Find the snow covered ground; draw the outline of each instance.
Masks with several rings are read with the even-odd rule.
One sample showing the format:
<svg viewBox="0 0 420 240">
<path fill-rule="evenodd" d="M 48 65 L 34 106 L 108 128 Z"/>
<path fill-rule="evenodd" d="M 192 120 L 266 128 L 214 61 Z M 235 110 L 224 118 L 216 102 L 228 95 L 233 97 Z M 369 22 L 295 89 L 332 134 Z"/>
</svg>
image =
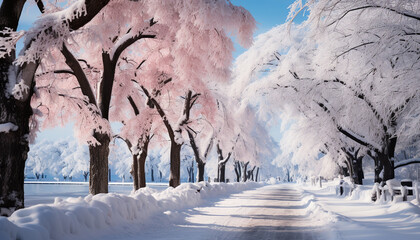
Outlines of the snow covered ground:
<svg viewBox="0 0 420 240">
<path fill-rule="evenodd" d="M 383 240 L 394 239 L 420 239 L 420 209 L 415 201 L 392 203 L 374 203 L 370 201 L 371 184 L 353 191 L 353 196 L 343 197 L 336 195 L 337 180 L 322 184 L 323 188 L 306 184 L 280 184 L 268 185 L 260 183 L 231 183 L 227 184 L 207 183 L 183 184 L 176 189 L 168 188 L 162 191 L 150 188 L 145 188 L 129 195 L 115 193 L 73 198 L 56 198 L 53 204 L 41 204 L 17 211 L 10 218 L 0 217 L 0 239 L 106 239 L 122 239 L 126 240 L 139 239 L 289 239 L 379 239 Z"/>
<path fill-rule="evenodd" d="M 400 202 L 376 203 L 371 201 L 372 185 L 361 186 L 353 192 L 352 196 L 342 197 L 336 196 L 336 188 L 338 184 L 338 180 L 325 183 L 323 188 L 315 187 L 311 187 L 307 185 L 301 185 L 303 193 L 312 202 L 308 206 L 308 211 L 311 215 L 330 226 L 331 231 L 335 232 L 333 239 L 343 239 L 347 240 L 368 239 L 395 240 L 393 239 L 416 240 L 420 239 L 420 208 L 415 199 L 407 202 Z"/>
<path fill-rule="evenodd" d="M 70 239 L 103 239 L 102 233 L 106 236 L 113 234 L 122 235 L 118 238 L 130 236 L 128 229 L 136 230 L 140 226 L 145 226 L 161 228 L 163 224 L 168 224 L 175 220 L 179 212 L 207 203 L 211 203 L 220 198 L 229 196 L 230 194 L 262 186 L 257 183 L 239 183 L 223 184 L 202 182 L 194 184 L 185 183 L 175 189 L 171 188 L 161 191 L 147 187 L 129 195 L 113 193 L 107 194 L 89 195 L 85 197 L 56 198 L 53 204 L 40 204 L 16 211 L 8 218 L 0 217 L 0 240 L 17 239 L 23 240 Z"/>
<path fill-rule="evenodd" d="M 75 197 L 83 197 L 89 194 L 89 189 L 88 182 L 59 182 L 31 181 L 27 181 L 24 186 L 25 188 L 25 206 L 28 207 L 38 204 L 46 204 L 53 203 L 56 197 L 62 198 Z M 126 182 L 128 183 L 109 182 L 109 192 L 112 193 L 130 194 L 133 189 L 133 183 Z M 169 183 L 147 183 L 148 186 L 159 191 L 162 191 L 166 189 Z"/>
</svg>

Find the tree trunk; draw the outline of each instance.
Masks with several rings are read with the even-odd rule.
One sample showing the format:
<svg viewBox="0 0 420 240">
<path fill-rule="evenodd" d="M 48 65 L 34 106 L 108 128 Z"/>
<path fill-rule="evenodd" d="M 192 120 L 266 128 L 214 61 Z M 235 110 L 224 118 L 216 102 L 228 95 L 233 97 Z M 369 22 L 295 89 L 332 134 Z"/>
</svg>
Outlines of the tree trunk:
<svg viewBox="0 0 420 240">
<path fill-rule="evenodd" d="M 172 140 L 171 142 L 170 161 L 170 169 L 169 186 L 174 187 L 174 188 L 180 185 L 180 164 L 181 160 L 180 156 L 181 146 L 183 146 L 176 143 L 176 142 Z"/>
<path fill-rule="evenodd" d="M 382 163 L 383 169 L 383 181 L 385 181 L 395 178 L 394 167 L 393 161 L 389 158 L 387 154 L 379 153 L 378 156 L 378 160 Z"/>
<path fill-rule="evenodd" d="M 235 161 L 234 166 L 236 177 L 236 181 L 239 182 L 240 182 L 241 173 L 241 169 L 239 161 Z"/>
<path fill-rule="evenodd" d="M 90 194 L 95 195 L 99 193 L 108 193 L 108 164 L 109 146 L 110 140 L 109 135 L 96 132 L 95 131 L 94 136 L 98 141 L 101 145 L 93 146 L 89 146 L 90 160 L 90 169 L 89 186 L 89 190 Z"/>
<path fill-rule="evenodd" d="M 0 132 L 0 216 L 8 216 L 14 211 L 24 207 L 24 172 L 25 164 L 29 150 L 28 136 L 29 132 L 29 119 L 32 114 L 32 109 L 30 105 L 30 101 L 33 91 L 33 86 L 29 86 L 29 98 L 22 102 L 16 99 L 12 96 L 6 96 L 10 76 L 9 72 L 13 67 L 13 62 L 15 58 L 15 53 L 13 50 L 10 55 L 6 56 L 0 60 L 0 124 L 13 124 L 15 129 L 7 132 Z M 8 1 L 4 0 L 1 4 L 0 15 L 0 30 L 4 30 L 7 27 L 16 30 L 23 7 L 26 1 L 24 0 Z M 0 35 L 1 38 L 5 35 Z"/>
<path fill-rule="evenodd" d="M 242 170 L 243 175 L 242 176 L 242 182 L 246 182 L 247 178 L 247 169 L 249 162 L 245 163 L 243 163 L 242 166 L 243 169 Z"/>
<path fill-rule="evenodd" d="M 219 182 L 225 182 L 225 165 L 226 164 L 222 163 L 218 165 L 219 177 Z"/>
<path fill-rule="evenodd" d="M 138 179 L 138 184 L 139 188 L 143 188 L 146 187 L 146 180 L 145 167 L 145 163 L 147 156 L 147 149 L 145 153 L 144 150 L 143 150 L 138 159 Z"/>
<path fill-rule="evenodd" d="M 138 174 L 139 172 L 138 167 L 139 169 L 138 158 L 138 154 L 132 154 L 132 162 L 133 160 L 131 174 L 133 178 L 133 186 L 135 191 L 139 189 Z"/>
<path fill-rule="evenodd" d="M 5 82 L 0 80 L 1 87 L 0 85 L 0 123 L 11 123 L 18 127 L 15 131 L 4 132 L 0 132 L 0 181 L 1 185 L 0 196 L 0 215 L 4 216 L 8 216 L 14 211 L 24 207 L 24 174 L 25 164 L 29 150 L 28 136 L 29 132 L 29 119 L 32 114 L 32 110 L 28 101 L 24 103 L 16 101 L 13 97 L 9 98 L 5 98 L 3 89 Z M 2 80 L 6 78 L 3 73 Z"/>
<path fill-rule="evenodd" d="M 257 170 L 256 174 L 255 181 L 258 182 L 259 171 L 260 167 L 258 167 Z"/>
<path fill-rule="evenodd" d="M 154 182 L 155 181 L 154 178 L 154 173 L 153 164 L 151 167 L 151 181 Z"/>
<path fill-rule="evenodd" d="M 141 148 L 141 152 L 138 159 L 138 183 L 139 188 L 143 188 L 146 187 L 146 181 L 145 164 L 148 153 L 148 148 L 150 140 L 150 136 L 148 135 L 149 134 L 145 135 L 143 139 Z"/>
<path fill-rule="evenodd" d="M 384 181 L 395 178 L 394 159 L 395 148 L 396 146 L 397 141 L 397 137 L 389 137 L 389 138 L 386 151 L 387 155 L 387 160 L 386 158 L 383 164 L 384 166 Z"/>
<path fill-rule="evenodd" d="M 197 163 L 198 178 L 198 182 L 204 181 L 205 164 L 206 163 L 201 162 L 202 163 Z"/>
<path fill-rule="evenodd" d="M 363 156 L 359 157 L 355 158 L 357 159 L 353 159 L 353 165 L 355 177 L 354 180 L 355 184 L 362 185 L 363 185 L 363 180 L 364 176 L 363 172 L 362 163 Z"/>
</svg>

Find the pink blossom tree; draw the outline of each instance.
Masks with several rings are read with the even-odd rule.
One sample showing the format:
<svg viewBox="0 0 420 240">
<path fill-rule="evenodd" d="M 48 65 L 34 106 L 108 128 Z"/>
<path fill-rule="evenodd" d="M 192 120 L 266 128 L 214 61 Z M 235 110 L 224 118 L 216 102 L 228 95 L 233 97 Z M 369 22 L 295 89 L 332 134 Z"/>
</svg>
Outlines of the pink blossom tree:
<svg viewBox="0 0 420 240">
<path fill-rule="evenodd" d="M 1 33 L 0 64 L 1 79 L 0 84 L 0 146 L 1 150 L 0 155 L 0 180 L 1 184 L 0 191 L 0 215 L 8 215 L 15 210 L 24 207 L 24 201 L 23 184 L 25 163 L 29 149 L 28 143 L 31 127 L 37 124 L 30 124 L 33 115 L 33 111 L 30 104 L 34 91 L 35 81 L 35 75 L 41 60 L 50 49 L 69 37 L 73 33 L 84 26 L 96 16 L 102 8 L 108 4 L 109 0 L 69 1 L 69 5 L 65 9 L 56 11 L 54 13 L 46 12 L 41 18 L 36 21 L 31 29 L 25 32 L 16 32 L 22 11 L 26 1 L 22 0 L 14 1 L 6 0 L 1 3 L 0 12 L 1 23 L 0 28 Z M 24 49 L 27 58 L 16 58 L 15 48 L 17 40 L 25 36 Z M 37 1 L 38 8 L 44 13 L 44 6 L 41 1 Z"/>
</svg>

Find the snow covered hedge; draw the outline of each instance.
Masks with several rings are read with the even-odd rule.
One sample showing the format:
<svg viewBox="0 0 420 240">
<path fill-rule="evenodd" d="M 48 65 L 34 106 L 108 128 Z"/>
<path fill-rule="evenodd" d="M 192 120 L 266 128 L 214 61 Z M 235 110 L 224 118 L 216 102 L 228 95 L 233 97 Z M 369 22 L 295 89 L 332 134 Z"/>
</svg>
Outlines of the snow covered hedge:
<svg viewBox="0 0 420 240">
<path fill-rule="evenodd" d="M 250 182 L 246 183 L 213 183 L 202 182 L 198 183 L 185 183 L 176 188 L 169 188 L 161 192 L 150 188 L 143 188 L 129 195 L 111 193 L 107 194 L 89 195 L 84 198 L 70 198 L 64 199 L 56 198 L 54 204 L 41 204 L 16 211 L 8 218 L 4 217 L 0 217 L 0 239 L 5 240 L 13 240 L 17 239 L 24 240 L 72 239 L 77 235 L 95 232 L 99 230 L 123 225 L 129 223 L 143 223 L 147 221 L 149 217 L 155 214 L 187 208 L 193 207 L 205 202 L 206 199 L 226 196 L 233 193 L 255 188 L 262 185 L 261 183 Z"/>
</svg>

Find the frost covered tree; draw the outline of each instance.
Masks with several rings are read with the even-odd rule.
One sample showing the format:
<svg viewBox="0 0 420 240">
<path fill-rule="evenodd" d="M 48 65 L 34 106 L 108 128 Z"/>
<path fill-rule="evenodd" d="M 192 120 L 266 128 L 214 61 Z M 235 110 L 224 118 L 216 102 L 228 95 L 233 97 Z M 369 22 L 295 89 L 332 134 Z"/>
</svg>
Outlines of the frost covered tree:
<svg viewBox="0 0 420 240">
<path fill-rule="evenodd" d="M 134 2 L 128 1 L 114 1 L 101 11 L 101 16 L 118 16 L 118 18 L 95 18 L 77 35 L 57 48 L 63 56 L 68 69 L 62 69 L 60 65 L 55 62 L 58 56 L 43 65 L 52 68 L 39 74 L 48 81 L 42 88 L 49 95 L 59 83 L 55 83 L 52 77 L 58 74 L 62 74 L 70 80 L 65 83 L 76 82 L 71 86 L 64 86 L 55 95 L 63 97 L 73 103 L 68 115 L 75 111 L 79 112 L 77 130 L 89 144 L 91 156 L 90 183 L 90 192 L 94 194 L 107 191 L 107 176 L 110 135 L 109 119 L 121 119 L 120 114 L 124 115 L 123 107 L 114 108 L 114 116 L 109 116 L 113 106 L 119 106 L 132 105 L 133 101 L 127 102 L 127 98 L 133 99 L 130 83 L 141 64 L 133 66 L 138 57 L 145 57 L 150 66 L 154 63 L 161 65 L 148 70 L 146 76 L 142 74 L 141 78 L 146 80 L 148 84 L 141 82 L 142 87 L 151 85 L 153 90 L 162 72 L 166 74 L 175 73 L 173 79 L 187 79 L 193 87 L 200 84 L 195 72 L 190 72 L 189 61 L 194 60 L 195 65 L 204 69 L 197 73 L 204 74 L 211 70 L 215 71 L 214 77 L 226 78 L 227 71 L 222 68 L 228 64 L 232 44 L 218 44 L 220 40 L 232 41 L 223 31 L 237 32 L 241 42 L 247 44 L 255 24 L 251 16 L 242 8 L 236 7 L 225 1 L 220 1 L 213 3 L 198 1 L 193 4 L 175 4 L 169 1 L 164 4 L 153 1 Z M 203 49 L 196 47 L 197 51 L 186 54 L 186 49 L 194 45 L 185 45 L 185 34 L 199 38 L 205 36 L 205 40 L 212 40 L 219 48 L 212 48 L 215 56 L 213 61 L 203 61 L 204 57 L 197 58 L 196 54 L 203 54 Z M 197 11 L 197 9 L 207 9 L 211 11 L 224 8 L 219 17 L 236 16 L 221 24 L 210 20 L 206 11 Z M 50 112 L 54 108 L 46 103 L 45 96 L 41 101 L 42 105 L 47 107 Z M 189 11 L 200 12 L 193 19 L 190 14 L 184 14 Z M 215 61 L 221 61 L 225 65 L 210 67 L 214 65 Z M 158 40 L 145 42 L 138 40 L 156 38 Z M 115 90 L 114 85 L 125 86 Z M 142 14 L 138 15 L 138 10 L 142 9 Z M 216 33 L 211 33 L 216 26 Z M 110 104 L 113 95 L 114 103 Z M 125 14 L 115 14 L 121 11 Z M 163 56 L 157 59 L 156 55 Z M 143 155 L 145 160 L 146 150 Z M 219 37 L 214 36 L 219 33 Z"/>
<path fill-rule="evenodd" d="M 72 100 L 72 108 L 85 115 L 82 119 L 90 123 L 79 124 L 79 132 L 89 139 L 91 156 L 90 187 L 91 193 L 107 192 L 107 160 L 110 129 L 108 124 L 109 110 L 115 76 L 122 69 L 117 67 L 123 50 L 134 42 L 144 37 L 145 25 L 150 27 L 159 21 L 159 26 L 154 26 L 155 31 L 162 34 L 160 39 L 177 45 L 170 51 L 170 56 L 186 56 L 190 58 L 177 58 L 171 66 L 175 69 L 173 78 L 189 81 L 193 87 L 201 83 L 196 81 L 213 68 L 215 78 L 226 79 L 233 45 L 226 32 L 236 34 L 241 44 L 249 45 L 252 32 L 255 26 L 255 22 L 249 13 L 243 8 L 234 6 L 228 1 L 217 1 L 213 2 L 199 1 L 177 3 L 173 2 L 139 1 L 114 1 L 106 8 L 108 1 L 90 1 L 71 1 L 66 9 L 52 5 L 44 10 L 42 2 L 38 1 L 40 8 L 44 13 L 27 32 L 15 33 L 21 10 L 26 1 L 4 1 L 2 5 L 2 16 L 5 20 L 3 28 L 2 49 L 4 81 L 2 81 L 2 106 L 7 114 L 2 121 L 1 136 L 8 141 L 0 141 L 8 149 L 17 149 L 5 153 L 2 163 L 18 156 L 23 161 L 12 161 L 21 165 L 11 168 L 23 168 L 27 150 L 25 137 L 29 132 L 29 118 L 32 114 L 30 103 L 33 92 L 34 79 L 39 65 L 44 65 L 39 76 L 49 79 L 51 74 L 66 74 L 75 80 L 64 88 L 64 92 L 55 92 L 54 96 L 62 97 Z M 20 180 L 14 181 L 7 179 L 3 181 L 5 189 L 2 193 L 2 202 L 8 202 L 7 195 L 19 196 L 18 208 L 23 206 L 23 174 L 19 175 Z M 23 54 L 15 62 L 14 49 L 17 39 L 23 36 L 26 38 Z M 50 93 L 57 86 L 51 84 L 42 86 L 46 93 Z M 56 110 L 55 104 L 50 105 L 43 103 L 44 111 Z M 198 46 L 207 41 L 211 52 Z M 61 69 L 63 61 L 60 57 L 61 53 L 68 68 Z M 15 111 L 18 103 L 24 103 L 20 111 Z M 69 90 L 80 91 L 78 95 L 69 94 Z M 19 183 L 15 190 L 9 182 Z M 16 202 L 14 196 L 11 203 L 6 205 L 14 206 Z M 187 49 L 197 49 L 194 55 Z M 94 18 L 103 7 L 100 17 Z M 83 54 L 89 55 L 86 59 L 80 58 Z M 41 96 L 42 100 L 47 101 L 48 97 Z M 15 142 L 9 140 L 13 139 L 9 135 L 15 136 Z M 93 19 L 94 23 L 86 25 Z M 51 96 L 50 103 L 55 102 Z M 24 143 L 21 148 L 19 142 Z M 97 88 L 96 95 L 93 89 Z"/>
<path fill-rule="evenodd" d="M 36 124 L 30 124 L 34 112 L 30 104 L 34 92 L 35 80 L 35 74 L 42 58 L 52 47 L 60 45 L 62 41 L 89 22 L 110 0 L 103 0 L 70 1 L 69 6 L 54 13 L 46 13 L 34 23 L 31 29 L 25 32 L 16 32 L 23 8 L 27 1 L 23 0 L 14 1 L 10 0 L 3 0 L 0 9 L 0 23 L 1 39 L 0 70 L 1 74 L 0 87 L 0 139 L 0 146 L 2 150 L 0 154 L 0 180 L 1 184 L 0 201 L 1 215 L 9 215 L 12 211 L 24 207 L 23 183 L 25 162 L 27 158 L 30 128 Z M 15 48 L 17 40 L 24 37 L 23 57 L 16 58 Z M 44 13 L 44 6 L 41 1 L 37 1 L 40 10 Z"/>
<path fill-rule="evenodd" d="M 291 18 L 301 11 L 308 10 L 308 20 L 298 25 L 290 23 L 277 27 L 258 37 L 255 46 L 237 60 L 236 79 L 240 87 L 251 83 L 247 88 L 250 93 L 254 92 L 266 98 L 258 104 L 263 110 L 267 103 L 274 103 L 280 112 L 295 118 L 302 117 L 307 119 L 306 125 L 314 127 L 318 124 L 323 124 L 323 136 L 313 131 L 300 135 L 302 143 L 308 143 L 310 133 L 316 134 L 324 140 L 316 151 L 324 149 L 327 143 L 331 158 L 329 166 L 334 166 L 334 162 L 345 157 L 347 151 L 363 147 L 365 152 L 369 151 L 382 171 L 383 181 L 394 177 L 393 158 L 398 138 L 411 139 L 417 135 L 416 130 L 407 131 L 417 123 L 415 106 L 418 101 L 418 82 L 415 77 L 418 73 L 418 60 L 417 41 L 419 4 L 411 1 L 305 1 L 297 1 L 291 7 Z M 238 92 L 246 88 L 236 87 Z M 255 61 L 245 61 L 251 59 Z"/>
</svg>

